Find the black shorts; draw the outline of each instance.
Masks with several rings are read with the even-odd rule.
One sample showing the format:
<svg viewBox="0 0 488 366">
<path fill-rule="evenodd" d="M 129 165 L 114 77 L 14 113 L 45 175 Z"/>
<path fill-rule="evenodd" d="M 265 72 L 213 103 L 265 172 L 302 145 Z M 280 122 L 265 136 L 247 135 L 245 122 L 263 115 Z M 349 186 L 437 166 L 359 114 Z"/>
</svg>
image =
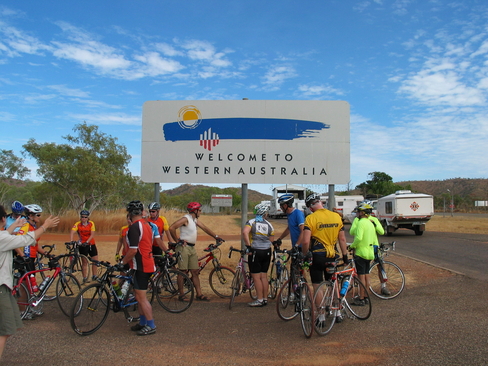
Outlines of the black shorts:
<svg viewBox="0 0 488 366">
<path fill-rule="evenodd" d="M 133 288 L 137 290 L 147 290 L 150 279 L 153 273 L 147 273 L 140 271 L 136 270 L 133 276 Z"/>
<path fill-rule="evenodd" d="M 317 284 L 321 283 L 325 280 L 329 280 L 333 275 L 326 272 L 326 268 L 329 263 L 336 261 L 336 258 L 328 258 L 324 256 L 313 254 L 312 263 L 310 270 L 310 275 L 312 283 Z"/>
<path fill-rule="evenodd" d="M 250 272 L 255 274 L 260 273 L 267 273 L 270 264 L 271 258 L 271 248 L 267 249 L 253 249 L 253 252 L 249 255 L 248 259 L 248 263 Z"/>
<path fill-rule="evenodd" d="M 80 246 L 79 249 L 79 253 L 86 256 L 93 257 L 97 256 L 98 255 L 98 251 L 96 245 L 94 244 L 92 245 Z"/>
<path fill-rule="evenodd" d="M 371 261 L 358 256 L 354 256 L 355 266 L 356 264 L 356 270 L 359 275 L 364 275 L 369 273 L 369 270 Z"/>
<path fill-rule="evenodd" d="M 154 246 L 153 244 L 152 251 L 153 255 L 162 255 L 162 249 L 158 246 Z"/>
</svg>

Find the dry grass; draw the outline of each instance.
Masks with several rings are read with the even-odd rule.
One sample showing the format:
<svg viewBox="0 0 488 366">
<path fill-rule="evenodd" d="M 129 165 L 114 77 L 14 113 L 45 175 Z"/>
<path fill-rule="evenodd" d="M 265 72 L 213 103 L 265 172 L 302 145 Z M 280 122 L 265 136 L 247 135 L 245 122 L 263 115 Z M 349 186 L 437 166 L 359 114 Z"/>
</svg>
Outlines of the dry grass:
<svg viewBox="0 0 488 366">
<path fill-rule="evenodd" d="M 438 214 L 429 221 L 426 226 L 426 231 L 449 232 L 455 233 L 476 234 L 488 234 L 488 218 L 479 216 L 456 216 L 452 217 L 446 213 L 445 218 L 442 214 Z"/>
</svg>

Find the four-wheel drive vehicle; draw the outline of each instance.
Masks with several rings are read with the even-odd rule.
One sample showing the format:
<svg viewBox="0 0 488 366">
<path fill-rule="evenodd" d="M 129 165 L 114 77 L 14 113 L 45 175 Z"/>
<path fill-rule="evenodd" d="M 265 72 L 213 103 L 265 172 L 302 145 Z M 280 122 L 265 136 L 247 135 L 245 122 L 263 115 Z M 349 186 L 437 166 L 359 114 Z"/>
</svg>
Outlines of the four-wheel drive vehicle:
<svg viewBox="0 0 488 366">
<path fill-rule="evenodd" d="M 425 225 L 431 218 L 434 214 L 434 203 L 433 196 L 420 193 L 413 193 L 408 190 L 402 190 L 378 199 L 376 205 L 376 210 L 375 214 L 384 227 L 385 235 L 391 236 L 393 232 L 400 228 L 405 228 L 413 230 L 416 235 L 422 235 L 425 230 Z"/>
</svg>

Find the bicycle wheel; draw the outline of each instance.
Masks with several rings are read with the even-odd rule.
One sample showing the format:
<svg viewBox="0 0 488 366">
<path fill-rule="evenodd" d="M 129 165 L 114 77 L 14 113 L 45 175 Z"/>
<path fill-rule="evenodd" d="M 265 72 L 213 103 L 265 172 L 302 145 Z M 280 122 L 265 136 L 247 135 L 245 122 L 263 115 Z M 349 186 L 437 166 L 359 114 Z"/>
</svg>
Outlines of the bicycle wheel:
<svg viewBox="0 0 488 366">
<path fill-rule="evenodd" d="M 125 317 L 128 322 L 138 321 L 140 316 L 139 310 L 139 305 L 136 299 L 134 290 L 132 284 L 130 284 L 126 294 L 122 302 L 122 306 Z M 154 284 L 152 280 L 150 280 L 146 293 L 146 297 L 150 304 L 152 304 L 154 297 Z"/>
<path fill-rule="evenodd" d="M 281 269 L 280 267 L 279 274 L 272 280 L 274 281 L 270 282 L 269 294 L 268 298 L 275 299 L 281 287 L 289 278 L 288 269 L 281 264 Z"/>
<path fill-rule="evenodd" d="M 56 291 L 58 304 L 61 310 L 66 316 L 70 316 L 70 311 L 72 307 L 72 303 L 81 290 L 80 284 L 76 278 L 72 275 L 68 273 L 60 273 L 58 280 L 56 284 Z"/>
<path fill-rule="evenodd" d="M 231 310 L 235 299 L 241 292 L 242 286 L 244 281 L 241 269 L 238 269 L 238 270 L 234 275 L 231 286 L 232 288 L 232 293 L 230 299 L 229 306 L 229 310 Z"/>
<path fill-rule="evenodd" d="M 231 285 L 234 275 L 234 271 L 227 267 L 221 266 L 212 270 L 209 275 L 209 281 L 211 289 L 213 290 L 215 294 L 222 298 L 230 298 L 232 294 L 232 289 Z"/>
<path fill-rule="evenodd" d="M 371 314 L 372 308 L 371 302 L 368 296 L 367 301 L 359 302 L 359 294 L 361 289 L 364 294 L 368 293 L 366 288 L 362 282 L 356 277 L 351 280 L 345 299 L 345 303 L 348 309 L 356 318 L 361 320 L 365 320 L 369 318 Z"/>
<path fill-rule="evenodd" d="M 315 317 L 314 314 L 314 306 L 311 292 L 310 287 L 307 283 L 302 283 L 300 286 L 300 318 L 303 332 L 308 339 L 313 335 Z"/>
<path fill-rule="evenodd" d="M 104 285 L 100 283 L 95 283 L 84 288 L 75 299 L 70 314 L 70 323 L 73 330 L 78 334 L 83 336 L 92 334 L 100 328 L 108 317 L 110 300 L 110 294 Z"/>
<path fill-rule="evenodd" d="M 256 300 L 257 298 L 257 293 L 256 289 L 254 285 L 254 281 L 250 273 L 251 272 L 246 272 L 246 275 L 248 279 L 249 286 L 248 291 L 249 289 L 249 294 L 252 300 Z"/>
<path fill-rule="evenodd" d="M 23 283 L 21 283 L 15 296 L 19 308 L 21 319 L 25 319 L 30 310 L 29 299 L 29 294 L 27 286 Z"/>
<path fill-rule="evenodd" d="M 171 269 L 165 272 L 164 271 L 158 279 L 153 292 L 160 306 L 169 312 L 174 313 L 180 313 L 188 309 L 191 305 L 194 299 L 194 286 L 189 276 L 181 271 Z"/>
<path fill-rule="evenodd" d="M 291 280 L 287 280 L 282 286 L 277 295 L 276 308 L 278 314 L 281 319 L 287 321 L 294 319 L 298 314 L 296 307 L 297 298 L 292 288 Z"/>
<path fill-rule="evenodd" d="M 395 298 L 402 292 L 405 286 L 405 277 L 403 271 L 395 264 L 388 261 L 384 261 L 381 267 L 377 261 L 370 269 L 370 289 L 373 294 L 378 297 L 386 300 Z M 380 273 L 383 266 L 384 274 Z M 382 283 L 384 283 L 384 287 L 382 288 Z M 386 281 L 383 279 L 386 278 Z"/>
<path fill-rule="evenodd" d="M 87 256 L 83 255 L 80 255 L 73 257 L 73 260 L 70 265 L 69 269 L 69 273 L 75 276 L 79 283 L 82 284 L 85 282 L 84 279 L 85 277 L 89 282 L 91 279 L 91 267 L 92 265 Z"/>
<path fill-rule="evenodd" d="M 334 284 L 329 281 L 323 281 L 316 290 L 314 296 L 314 302 L 316 311 L 315 314 L 316 318 L 314 325 L 316 332 L 320 335 L 325 335 L 330 332 L 336 321 L 336 312 L 335 308 L 338 308 L 339 300 L 334 291 Z"/>
</svg>

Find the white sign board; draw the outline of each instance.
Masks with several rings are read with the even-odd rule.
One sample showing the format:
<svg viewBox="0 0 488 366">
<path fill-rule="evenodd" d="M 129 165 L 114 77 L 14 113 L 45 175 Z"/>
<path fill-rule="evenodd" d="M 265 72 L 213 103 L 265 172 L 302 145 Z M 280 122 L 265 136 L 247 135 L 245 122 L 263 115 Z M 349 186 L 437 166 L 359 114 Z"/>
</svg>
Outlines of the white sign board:
<svg viewBox="0 0 488 366">
<path fill-rule="evenodd" d="M 218 195 L 216 194 L 211 196 L 211 206 L 214 207 L 232 207 L 232 195 Z"/>
<path fill-rule="evenodd" d="M 240 183 L 273 184 L 285 182 L 289 184 L 347 184 L 350 179 L 350 123 L 349 104 L 344 101 L 231 100 L 221 101 L 147 101 L 143 107 L 142 160 L 141 180 L 148 183 Z"/>
</svg>

